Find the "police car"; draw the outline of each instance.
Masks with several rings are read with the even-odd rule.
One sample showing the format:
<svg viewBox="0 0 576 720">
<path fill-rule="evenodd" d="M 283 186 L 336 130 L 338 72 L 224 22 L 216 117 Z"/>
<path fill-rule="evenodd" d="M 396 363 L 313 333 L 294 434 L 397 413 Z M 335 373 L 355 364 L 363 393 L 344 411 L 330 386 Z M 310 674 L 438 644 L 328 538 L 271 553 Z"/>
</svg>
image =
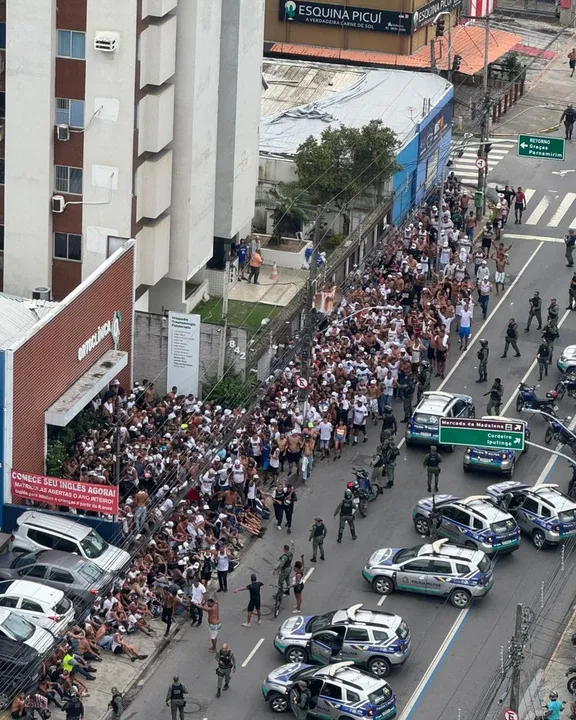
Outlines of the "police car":
<svg viewBox="0 0 576 720">
<path fill-rule="evenodd" d="M 352 718 L 369 718 L 373 720 L 387 720 L 397 716 L 396 697 L 389 685 L 383 680 L 353 667 L 354 663 L 349 661 L 320 668 L 300 663 L 293 663 L 284 665 L 269 673 L 262 686 L 262 693 L 271 710 L 276 713 L 287 712 L 290 708 L 289 691 L 296 681 L 306 681 L 311 694 L 311 700 L 308 712 L 308 717 L 339 720 Z"/>
<path fill-rule="evenodd" d="M 361 603 L 344 610 L 332 611 L 323 615 L 311 616 L 300 615 L 287 619 L 280 627 L 274 639 L 274 647 L 283 654 L 287 661 L 304 663 L 312 661 L 323 665 L 338 661 L 351 661 L 358 665 L 364 665 L 371 673 L 383 678 L 389 673 L 391 666 L 400 665 L 408 658 L 411 648 L 411 640 L 409 628 L 400 616 L 379 610 L 362 609 Z"/>
<path fill-rule="evenodd" d="M 576 370 L 576 345 L 570 345 L 565 348 L 562 352 L 557 361 L 557 366 L 559 370 L 563 373 L 567 373 Z"/>
<path fill-rule="evenodd" d="M 454 606 L 460 609 L 468 607 L 474 598 L 480 598 L 487 594 L 493 584 L 493 572 L 492 563 L 485 553 L 477 550 L 449 545 L 447 539 L 440 539 L 433 543 L 407 548 L 384 548 L 373 553 L 367 562 L 362 572 L 363 577 L 378 594 L 386 595 L 398 590 L 447 597 Z"/>
<path fill-rule="evenodd" d="M 439 536 L 444 537 L 457 544 L 480 550 L 488 555 L 507 553 L 517 550 L 520 543 L 520 531 L 516 522 L 512 515 L 498 507 L 495 500 L 487 496 L 472 496 L 462 499 L 452 495 L 438 494 L 420 500 L 415 507 L 412 514 L 415 528 L 420 535 L 428 535 L 430 531 L 430 517 L 435 507 L 440 516 L 440 521 L 437 532 Z"/>
<path fill-rule="evenodd" d="M 406 445 L 422 444 L 437 445 L 439 441 L 439 418 L 475 417 L 475 410 L 473 398 L 467 395 L 434 391 L 423 393 L 422 397 L 406 425 L 405 437 Z M 451 453 L 454 449 L 454 445 L 442 447 Z"/>
<path fill-rule="evenodd" d="M 492 497 L 515 518 L 521 530 L 531 536 L 534 546 L 538 549 L 542 549 L 547 545 L 557 545 L 563 540 L 576 536 L 576 503 L 560 491 L 557 485 L 547 484 L 536 486 L 529 486 L 523 483 L 514 481 L 509 481 L 491 485 L 486 489 L 486 493 Z"/>
<path fill-rule="evenodd" d="M 479 448 L 470 446 L 466 448 L 463 459 L 463 468 L 464 472 L 469 472 L 475 470 L 498 473 L 511 478 L 514 473 L 518 459 L 529 450 L 526 444 L 523 451 L 517 451 L 510 449 L 484 448 Z M 485 416 L 481 419 L 492 420 L 508 420 L 513 421 L 508 418 L 497 416 Z M 530 439 L 530 430 L 526 425 L 525 436 L 526 441 Z"/>
</svg>

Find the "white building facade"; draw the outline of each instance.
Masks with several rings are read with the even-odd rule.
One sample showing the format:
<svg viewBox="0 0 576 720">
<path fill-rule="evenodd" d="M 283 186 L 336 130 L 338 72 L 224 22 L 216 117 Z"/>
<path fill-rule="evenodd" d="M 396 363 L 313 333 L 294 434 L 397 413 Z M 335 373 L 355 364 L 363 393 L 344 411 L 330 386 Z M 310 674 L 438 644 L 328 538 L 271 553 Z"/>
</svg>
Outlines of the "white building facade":
<svg viewBox="0 0 576 720">
<path fill-rule="evenodd" d="M 0 108 L 4 130 L 0 207 L 0 291 L 28 297 L 40 286 L 51 290 L 53 299 L 62 299 L 130 237 L 136 238 L 138 309 L 185 309 L 188 290 L 204 280 L 206 264 L 219 255 L 223 246 L 250 231 L 257 182 L 264 0 L 104 0 L 0 0 L 0 52 L 5 53 L 5 69 L 0 86 Z"/>
</svg>

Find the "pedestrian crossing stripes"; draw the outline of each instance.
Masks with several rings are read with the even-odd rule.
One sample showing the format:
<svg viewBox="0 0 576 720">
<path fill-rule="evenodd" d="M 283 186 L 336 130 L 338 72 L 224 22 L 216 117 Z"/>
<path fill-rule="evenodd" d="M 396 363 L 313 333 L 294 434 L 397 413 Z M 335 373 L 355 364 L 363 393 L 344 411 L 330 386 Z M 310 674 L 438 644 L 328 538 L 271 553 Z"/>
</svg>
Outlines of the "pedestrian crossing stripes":
<svg viewBox="0 0 576 720">
<path fill-rule="evenodd" d="M 450 169 L 453 171 L 463 184 L 476 184 L 478 176 L 478 170 L 474 164 L 478 158 L 478 150 L 480 146 L 480 140 L 466 140 L 454 143 L 451 149 L 451 154 L 453 163 Z M 504 158 L 511 148 L 516 147 L 516 139 L 498 138 L 492 138 L 488 141 L 493 145 L 488 157 L 488 175 L 495 168 L 498 163 Z M 457 156 L 461 153 L 461 157 Z"/>
<path fill-rule="evenodd" d="M 526 199 L 526 207 L 521 225 L 528 226 L 544 225 L 549 228 L 560 228 L 563 236 L 571 226 L 576 228 L 576 192 L 561 193 L 549 190 L 537 190 L 529 188 L 524 188 Z M 514 209 L 511 208 L 507 227 L 511 230 L 514 223 Z"/>
</svg>

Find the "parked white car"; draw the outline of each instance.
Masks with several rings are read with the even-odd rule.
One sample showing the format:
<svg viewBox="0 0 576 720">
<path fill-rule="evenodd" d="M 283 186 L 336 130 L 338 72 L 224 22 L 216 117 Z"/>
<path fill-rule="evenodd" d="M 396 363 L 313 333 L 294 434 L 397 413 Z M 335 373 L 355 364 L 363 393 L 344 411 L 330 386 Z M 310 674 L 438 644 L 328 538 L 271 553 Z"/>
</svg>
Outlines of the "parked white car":
<svg viewBox="0 0 576 720">
<path fill-rule="evenodd" d="M 0 635 L 11 640 L 23 643 L 29 647 L 34 649 L 41 655 L 47 653 L 56 643 L 56 638 L 50 631 L 33 624 L 13 611 L 6 608 L 0 607 Z"/>
<path fill-rule="evenodd" d="M 63 636 L 68 626 L 72 624 L 74 619 L 74 605 L 65 595 L 63 591 L 38 583 L 26 580 L 0 581 L 0 608 L 6 608 L 23 617 L 35 625 L 45 628 L 55 635 Z"/>
</svg>

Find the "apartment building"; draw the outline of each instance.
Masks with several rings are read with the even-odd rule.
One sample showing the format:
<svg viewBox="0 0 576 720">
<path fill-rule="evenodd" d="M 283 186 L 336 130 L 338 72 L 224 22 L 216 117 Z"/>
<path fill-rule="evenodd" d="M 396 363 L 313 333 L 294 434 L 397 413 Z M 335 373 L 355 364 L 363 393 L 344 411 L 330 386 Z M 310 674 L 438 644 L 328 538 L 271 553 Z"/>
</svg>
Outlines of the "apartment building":
<svg viewBox="0 0 576 720">
<path fill-rule="evenodd" d="M 207 262 L 222 255 L 222 246 L 250 230 L 257 180 L 264 0 L 0 0 L 0 51 L 1 55 L 0 132 L 0 291 L 30 297 L 36 288 L 50 288 L 54 300 L 62 299 L 130 237 L 136 239 L 136 284 L 139 310 L 185 309 L 188 290 L 203 281 Z"/>
</svg>

